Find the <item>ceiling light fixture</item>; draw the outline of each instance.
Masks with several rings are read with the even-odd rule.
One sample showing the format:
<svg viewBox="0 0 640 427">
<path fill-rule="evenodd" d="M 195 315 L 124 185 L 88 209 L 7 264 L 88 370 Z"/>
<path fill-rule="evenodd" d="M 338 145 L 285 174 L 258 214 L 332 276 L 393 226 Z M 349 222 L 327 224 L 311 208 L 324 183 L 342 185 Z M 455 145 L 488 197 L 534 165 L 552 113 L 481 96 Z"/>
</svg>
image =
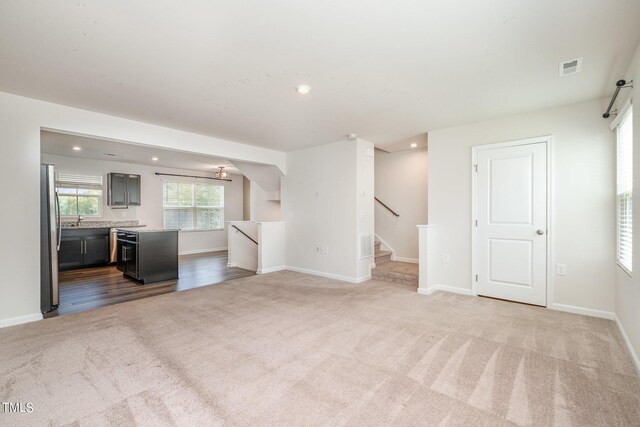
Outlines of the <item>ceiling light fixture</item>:
<svg viewBox="0 0 640 427">
<path fill-rule="evenodd" d="M 418 144 L 414 142 L 415 143 L 411 143 L 410 146 L 412 148 L 416 148 Z"/>
<path fill-rule="evenodd" d="M 74 146 L 71 148 L 75 151 L 80 151 L 82 148 L 79 146 Z"/>
<path fill-rule="evenodd" d="M 296 91 L 301 94 L 306 94 L 310 92 L 311 88 L 309 85 L 304 85 L 304 84 L 296 87 Z"/>
<path fill-rule="evenodd" d="M 219 169 L 215 174 L 215 177 L 219 179 L 226 179 L 228 175 L 226 171 L 224 166 L 219 166 L 218 165 Z"/>
<path fill-rule="evenodd" d="M 157 161 L 160 159 L 157 157 L 152 157 L 151 161 L 152 160 L 153 161 Z"/>
</svg>

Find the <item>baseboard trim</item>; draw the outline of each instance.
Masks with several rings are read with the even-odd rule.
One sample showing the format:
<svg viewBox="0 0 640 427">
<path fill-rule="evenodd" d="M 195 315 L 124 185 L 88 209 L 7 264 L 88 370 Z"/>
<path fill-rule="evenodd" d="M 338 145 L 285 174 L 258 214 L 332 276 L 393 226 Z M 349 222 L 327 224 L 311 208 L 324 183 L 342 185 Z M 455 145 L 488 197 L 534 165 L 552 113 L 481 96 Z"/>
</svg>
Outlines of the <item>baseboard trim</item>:
<svg viewBox="0 0 640 427">
<path fill-rule="evenodd" d="M 396 257 L 392 257 L 392 260 L 395 261 L 411 263 L 418 264 L 420 260 L 413 258 Z"/>
<path fill-rule="evenodd" d="M 204 253 L 211 252 L 225 251 L 228 250 L 228 247 L 222 247 L 218 248 L 211 248 L 192 250 L 184 251 L 180 251 L 178 255 L 187 255 Z"/>
<path fill-rule="evenodd" d="M 574 306 L 556 303 L 552 303 L 547 306 L 547 308 L 554 310 L 583 315 L 611 320 L 615 320 L 615 313 L 597 310 Z"/>
<path fill-rule="evenodd" d="M 622 336 L 628 352 L 636 369 L 637 374 L 640 378 L 640 359 L 637 354 L 631 343 L 631 342 L 618 317 L 614 312 L 614 319 L 613 319 L 617 326 Z"/>
<path fill-rule="evenodd" d="M 446 292 L 459 294 L 467 296 L 473 296 L 472 290 L 455 287 L 444 285 L 435 285 L 428 288 L 418 288 L 418 293 L 424 295 L 430 295 L 437 291 L 442 291 Z"/>
<path fill-rule="evenodd" d="M 302 268 L 290 266 L 286 266 L 286 270 L 301 273 L 322 277 L 328 278 L 351 283 L 360 283 L 371 279 L 371 275 L 369 275 L 357 278 L 319 271 Z"/>
<path fill-rule="evenodd" d="M 276 266 L 278 267 L 273 267 L 265 269 L 258 269 L 256 272 L 256 274 L 266 274 L 274 272 L 281 271 L 286 269 L 286 266 Z"/>
<path fill-rule="evenodd" d="M 230 268 L 237 267 L 237 263 L 235 262 L 228 262 L 226 266 Z"/>
<path fill-rule="evenodd" d="M 32 314 L 21 316 L 10 318 L 0 320 L 0 328 L 3 328 L 31 322 L 41 320 L 43 320 L 43 316 L 41 312 Z"/>
</svg>

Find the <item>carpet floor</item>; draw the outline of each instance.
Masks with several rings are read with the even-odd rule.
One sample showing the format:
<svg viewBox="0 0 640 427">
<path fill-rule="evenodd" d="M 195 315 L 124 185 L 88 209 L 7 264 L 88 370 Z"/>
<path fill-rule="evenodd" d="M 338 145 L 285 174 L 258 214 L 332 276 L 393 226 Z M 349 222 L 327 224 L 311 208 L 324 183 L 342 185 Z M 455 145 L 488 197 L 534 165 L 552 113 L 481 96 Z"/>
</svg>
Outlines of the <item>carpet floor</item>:
<svg viewBox="0 0 640 427">
<path fill-rule="evenodd" d="M 371 281 L 355 285 L 288 271 L 233 280 L 222 284 L 140 300 L 0 330 L 0 402 L 33 403 L 32 413 L 3 413 L 0 407 L 0 425 L 139 425 L 143 426 L 276 425 L 492 425 L 625 426 L 640 425 L 640 384 L 616 326 L 610 321 L 495 300 L 442 293 L 422 297 L 409 287 L 386 282 Z"/>
</svg>

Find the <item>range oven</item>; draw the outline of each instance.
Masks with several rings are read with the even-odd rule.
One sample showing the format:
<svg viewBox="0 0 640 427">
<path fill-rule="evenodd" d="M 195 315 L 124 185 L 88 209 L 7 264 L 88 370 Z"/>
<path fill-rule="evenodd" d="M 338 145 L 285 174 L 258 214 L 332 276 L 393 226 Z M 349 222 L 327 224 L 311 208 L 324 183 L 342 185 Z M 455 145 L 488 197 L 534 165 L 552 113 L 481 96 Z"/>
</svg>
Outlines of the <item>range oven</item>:
<svg viewBox="0 0 640 427">
<path fill-rule="evenodd" d="M 117 231 L 117 269 L 127 275 L 135 279 L 139 279 L 138 266 L 138 233 L 122 231 Z"/>
</svg>

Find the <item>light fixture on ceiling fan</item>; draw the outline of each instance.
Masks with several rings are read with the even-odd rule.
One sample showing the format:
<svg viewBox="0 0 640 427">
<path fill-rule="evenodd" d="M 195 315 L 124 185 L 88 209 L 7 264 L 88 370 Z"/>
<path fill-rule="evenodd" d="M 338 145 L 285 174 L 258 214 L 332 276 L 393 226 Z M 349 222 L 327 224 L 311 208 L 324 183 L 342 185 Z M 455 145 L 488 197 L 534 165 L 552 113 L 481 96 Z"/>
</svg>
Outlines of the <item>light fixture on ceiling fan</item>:
<svg viewBox="0 0 640 427">
<path fill-rule="evenodd" d="M 215 177 L 219 179 L 226 179 L 228 175 L 229 174 L 225 171 L 225 167 L 223 166 L 219 166 L 219 170 L 215 173 Z"/>
</svg>

